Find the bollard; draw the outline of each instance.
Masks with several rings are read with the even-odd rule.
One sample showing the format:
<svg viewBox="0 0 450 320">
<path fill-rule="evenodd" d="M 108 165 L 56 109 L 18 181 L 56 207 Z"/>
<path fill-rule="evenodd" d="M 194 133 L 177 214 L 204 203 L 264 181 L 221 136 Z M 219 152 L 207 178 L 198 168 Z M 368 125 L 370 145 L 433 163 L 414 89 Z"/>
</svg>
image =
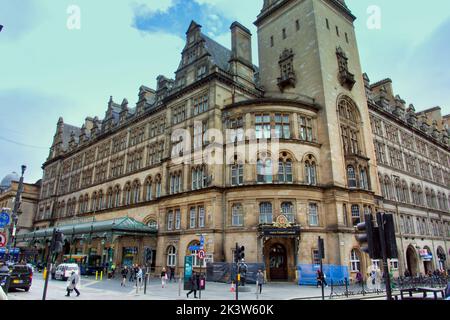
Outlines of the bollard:
<svg viewBox="0 0 450 320">
<path fill-rule="evenodd" d="M 103 271 L 101 271 L 100 276 L 100 281 L 102 281 L 103 277 Z"/>
<path fill-rule="evenodd" d="M 144 291 L 144 295 L 146 295 L 147 289 L 148 275 L 148 273 L 146 273 L 145 276 Z"/>
<path fill-rule="evenodd" d="M 96 271 L 95 280 L 98 281 L 98 271 Z"/>
<path fill-rule="evenodd" d="M 43 275 L 43 279 L 46 280 L 47 274 L 47 268 L 44 268 Z"/>
<path fill-rule="evenodd" d="M 178 280 L 179 284 L 179 289 L 178 292 L 180 298 L 181 296 L 181 285 L 182 277 L 181 272 Z"/>
<path fill-rule="evenodd" d="M 348 280 L 349 279 L 345 278 L 345 282 L 346 292 L 346 297 L 348 298 L 349 297 L 348 284 Z"/>
</svg>

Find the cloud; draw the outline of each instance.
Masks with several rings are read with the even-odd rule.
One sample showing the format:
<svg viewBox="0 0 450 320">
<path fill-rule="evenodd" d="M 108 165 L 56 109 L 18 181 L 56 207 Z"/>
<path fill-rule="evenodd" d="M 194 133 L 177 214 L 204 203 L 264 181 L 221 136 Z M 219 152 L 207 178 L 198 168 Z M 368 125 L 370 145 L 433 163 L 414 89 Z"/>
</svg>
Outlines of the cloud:
<svg viewBox="0 0 450 320">
<path fill-rule="evenodd" d="M 41 22 L 40 18 L 42 14 L 41 9 L 34 0 L 22 0 L 18 1 L 4 0 L 0 0 L 0 24 L 4 26 L 4 27 L 0 35 L 0 39 L 5 39 L 11 41 L 16 41 L 27 35 L 29 31 L 36 27 Z"/>
</svg>

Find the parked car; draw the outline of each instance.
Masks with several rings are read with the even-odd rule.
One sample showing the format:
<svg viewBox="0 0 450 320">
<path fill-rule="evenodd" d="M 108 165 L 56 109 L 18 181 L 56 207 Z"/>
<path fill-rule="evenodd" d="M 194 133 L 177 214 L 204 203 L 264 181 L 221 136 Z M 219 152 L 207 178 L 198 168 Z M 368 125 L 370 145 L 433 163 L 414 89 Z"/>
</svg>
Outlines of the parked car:
<svg viewBox="0 0 450 320">
<path fill-rule="evenodd" d="M 17 289 L 21 289 L 27 292 L 29 291 L 32 285 L 33 275 L 33 271 L 31 267 L 27 265 L 15 265 L 10 267 L 10 280 L 9 291 Z"/>
<path fill-rule="evenodd" d="M 67 279 L 71 276 L 72 272 L 76 272 L 79 276 L 80 274 L 79 266 L 76 264 L 60 264 L 56 269 L 54 277 L 55 280 L 60 280 L 67 281 Z"/>
</svg>

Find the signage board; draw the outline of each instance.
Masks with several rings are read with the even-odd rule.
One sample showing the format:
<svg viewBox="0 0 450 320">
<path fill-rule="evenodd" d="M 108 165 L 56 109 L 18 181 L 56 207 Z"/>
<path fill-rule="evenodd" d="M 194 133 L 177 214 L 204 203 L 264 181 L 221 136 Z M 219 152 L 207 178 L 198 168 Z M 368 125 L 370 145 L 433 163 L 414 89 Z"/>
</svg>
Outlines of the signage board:
<svg viewBox="0 0 450 320">
<path fill-rule="evenodd" d="M 192 287 L 191 280 L 191 279 L 193 272 L 193 257 L 191 256 L 187 256 L 185 257 L 184 270 L 184 290 L 190 291 Z"/>
<path fill-rule="evenodd" d="M 200 250 L 197 255 L 200 260 L 201 260 L 205 259 L 206 255 L 206 252 L 204 250 Z"/>
<path fill-rule="evenodd" d="M 7 242 L 7 239 L 6 234 L 2 233 L 0 233 L 0 247 L 5 247 Z"/>
<path fill-rule="evenodd" d="M 9 225 L 11 221 L 11 219 L 9 213 L 7 211 L 3 210 L 0 214 L 0 228 L 3 228 Z"/>
</svg>

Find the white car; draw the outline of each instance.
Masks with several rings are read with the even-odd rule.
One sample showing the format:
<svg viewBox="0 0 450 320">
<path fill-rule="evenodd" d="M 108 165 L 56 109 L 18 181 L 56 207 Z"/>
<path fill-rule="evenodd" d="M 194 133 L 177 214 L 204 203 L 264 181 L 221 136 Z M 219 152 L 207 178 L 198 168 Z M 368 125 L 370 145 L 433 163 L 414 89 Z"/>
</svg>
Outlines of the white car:
<svg viewBox="0 0 450 320">
<path fill-rule="evenodd" d="M 55 278 L 56 280 L 60 280 L 67 281 L 70 276 L 71 276 L 72 272 L 74 272 L 79 275 L 80 275 L 80 271 L 78 265 L 76 264 L 62 264 L 58 266 L 55 272 Z"/>
</svg>

